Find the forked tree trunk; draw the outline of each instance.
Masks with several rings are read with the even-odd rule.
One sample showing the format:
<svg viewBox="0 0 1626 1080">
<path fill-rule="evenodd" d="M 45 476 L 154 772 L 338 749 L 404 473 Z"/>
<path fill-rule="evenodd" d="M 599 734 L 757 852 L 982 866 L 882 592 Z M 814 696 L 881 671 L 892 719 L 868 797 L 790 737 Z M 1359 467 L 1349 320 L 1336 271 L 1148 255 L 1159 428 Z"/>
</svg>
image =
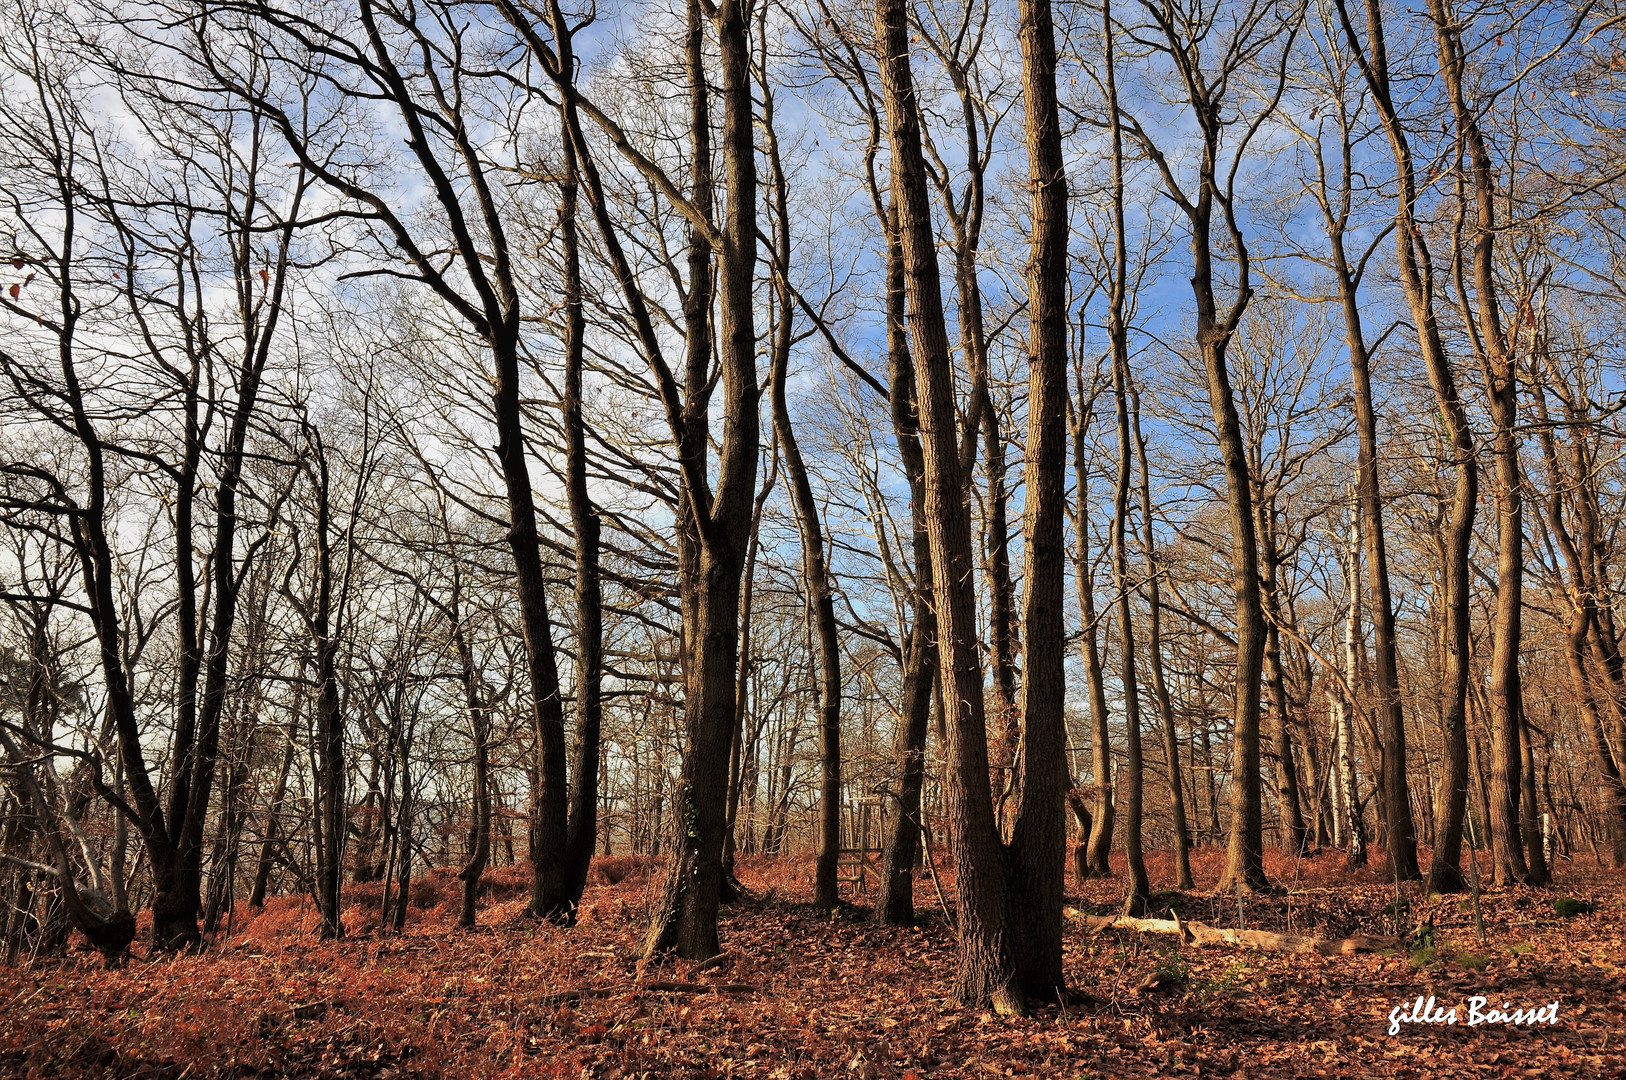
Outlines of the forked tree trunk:
<svg viewBox="0 0 1626 1080">
<path fill-rule="evenodd" d="M 722 863 L 738 646 L 740 588 L 747 545 L 759 446 L 759 389 L 755 367 L 754 276 L 757 247 L 757 185 L 748 8 L 741 0 L 722 0 L 712 15 L 721 66 L 722 149 L 726 212 L 718 258 L 719 303 L 715 323 L 720 355 L 723 427 L 715 492 L 702 489 L 706 413 L 685 421 L 680 435 L 698 435 L 701 460 L 687 462 L 685 479 L 699 540 L 694 576 L 683 584 L 695 601 L 686 607 L 685 725 L 686 745 L 674 812 L 685 827 L 677 830 L 663 890 L 645 944 L 649 955 L 674 950 L 685 959 L 707 959 L 719 952 L 717 921 L 723 885 Z M 595 199 L 597 213 L 606 213 L 602 199 Z"/>
<path fill-rule="evenodd" d="M 739 0 L 726 0 L 705 14 L 697 0 L 688 5 L 687 67 L 691 86 L 692 197 L 685 198 L 662 176 L 663 185 L 690 226 L 688 293 L 685 299 L 685 380 L 680 386 L 667 362 L 646 299 L 640 291 L 577 115 L 587 107 L 573 83 L 576 73 L 565 16 L 557 1 L 547 7 L 557 51 L 539 39 L 522 13 L 505 4 L 504 16 L 520 29 L 563 97 L 565 122 L 601 239 L 656 382 L 677 452 L 680 493 L 677 516 L 684 697 L 685 750 L 672 814 L 680 821 L 661 894 L 645 939 L 646 955 L 675 951 L 685 959 L 706 959 L 718 953 L 717 917 L 723 895 L 730 761 L 738 668 L 740 589 L 748 545 L 759 450 L 760 392 L 756 377 L 753 287 L 757 237 L 757 183 L 748 7 Z M 722 230 L 712 222 L 709 84 L 704 68 L 704 15 L 716 28 L 723 105 L 722 150 L 726 213 Z M 710 345 L 712 328 L 719 344 L 723 429 L 716 451 L 719 467 L 714 490 L 708 475 L 712 377 Z M 713 323 L 710 282 L 716 257 L 719 302 Z M 635 157 L 634 165 L 653 175 L 657 167 Z"/>
<path fill-rule="evenodd" d="M 1022 791 L 1009 849 L 1001 843 L 988 782 L 988 733 L 976 621 L 975 556 L 963 468 L 958 452 L 955 380 L 945 322 L 910 56 L 907 8 L 900 0 L 876 0 L 876 48 L 886 109 L 917 382 L 925 483 L 925 504 L 936 606 L 942 693 L 947 703 L 948 794 L 954 844 L 960 949 L 957 996 L 970 1003 L 989 1002 L 1002 1013 L 1021 1013 L 1028 995 L 1053 996 L 1064 991 L 1061 960 L 1066 730 L 1062 722 L 1062 525 L 1066 437 L 1066 192 L 1054 82 L 1055 52 L 1049 5 L 1043 0 L 1023 0 L 1020 10 L 1030 181 L 1033 198 L 1033 246 L 1028 268 L 1031 366 L 1026 470 L 1023 721 Z"/>
</svg>

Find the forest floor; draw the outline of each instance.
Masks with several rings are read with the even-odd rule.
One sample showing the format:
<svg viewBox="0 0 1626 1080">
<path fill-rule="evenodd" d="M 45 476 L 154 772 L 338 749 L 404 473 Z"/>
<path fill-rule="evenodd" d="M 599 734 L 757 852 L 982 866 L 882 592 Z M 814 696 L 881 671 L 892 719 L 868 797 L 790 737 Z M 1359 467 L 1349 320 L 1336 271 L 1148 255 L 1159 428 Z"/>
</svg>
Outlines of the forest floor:
<svg viewBox="0 0 1626 1080">
<path fill-rule="evenodd" d="M 1561 863 L 1554 889 L 1486 890 L 1481 903 L 1488 940 L 1478 942 L 1469 897 L 1401 898 L 1402 931 L 1432 919 L 1432 939 L 1380 953 L 1326 956 L 1178 945 L 1177 938 L 1114 929 L 1092 935 L 1082 920 L 1068 921 L 1065 972 L 1081 999 L 1009 1020 L 953 1002 L 954 937 L 929 880 L 921 883 L 917 927 L 872 928 L 862 907 L 826 914 L 810 907 L 810 862 L 746 860 L 740 875 L 751 896 L 725 910 L 721 935 L 729 962 L 700 973 L 682 962 L 644 969 L 635 958 L 657 882 L 624 858 L 599 866 L 575 929 L 538 925 L 523 918 L 525 880 L 515 868 L 493 871 L 478 931 L 456 930 L 456 879 L 440 870 L 415 883 L 406 933 L 377 935 L 378 885 L 353 889 L 345 942 L 318 943 L 309 901 L 280 897 L 201 955 L 145 960 L 107 971 L 91 953 L 0 970 L 0 1077 L 286 1077 L 377 1080 L 417 1077 L 650 1077 L 833 1078 L 1238 1076 L 1243 1077 L 1626 1077 L 1626 879 L 1584 865 Z M 1280 894 L 1247 898 L 1242 916 L 1247 928 L 1327 936 L 1394 934 L 1396 889 L 1370 870 L 1346 871 L 1339 854 L 1266 863 Z M 1527 1027 L 1466 1023 L 1470 996 L 1493 1008 L 1558 1004 L 1557 1023 Z M 1235 896 L 1158 894 L 1189 920 L 1236 927 Z M 1457 1025 L 1410 1024 L 1389 1035 L 1391 1011 L 1422 996 L 1459 1011 Z M 1068 883 L 1071 902 L 1086 913 L 1115 912 L 1123 885 L 1118 878 Z M 1199 887 L 1217 880 L 1224 852 L 1204 848 L 1192 858 Z M 732 984 L 733 991 L 658 990 L 655 983 Z M 1153 883 L 1172 879 L 1167 854 L 1151 858 Z M 1561 918 L 1554 900 L 1578 898 L 1590 909 Z M 1162 987 L 1137 990 L 1154 974 Z"/>
</svg>

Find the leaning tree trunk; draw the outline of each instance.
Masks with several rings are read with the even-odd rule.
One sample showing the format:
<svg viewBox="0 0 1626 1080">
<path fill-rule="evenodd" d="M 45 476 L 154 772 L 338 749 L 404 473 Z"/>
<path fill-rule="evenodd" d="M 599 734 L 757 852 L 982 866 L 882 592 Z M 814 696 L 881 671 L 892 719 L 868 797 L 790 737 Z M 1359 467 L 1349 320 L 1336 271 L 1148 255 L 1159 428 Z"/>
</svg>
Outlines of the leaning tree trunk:
<svg viewBox="0 0 1626 1080">
<path fill-rule="evenodd" d="M 1572 684 L 1576 690 L 1579 709 L 1585 725 L 1587 738 L 1600 778 L 1598 789 L 1606 824 L 1605 832 L 1609 839 L 1609 865 L 1615 869 L 1626 868 L 1626 786 L 1611 753 L 1586 669 L 1585 646 L 1589 617 L 1583 608 L 1577 606 L 1566 636 L 1566 653 Z"/>
<path fill-rule="evenodd" d="M 10 769 L 29 795 L 37 821 L 37 828 L 53 861 L 50 866 L 38 867 L 56 877 L 58 895 L 69 921 L 102 955 L 109 966 L 119 966 L 127 959 L 129 946 L 136 932 L 135 918 L 123 904 L 115 904 L 107 897 L 99 868 L 87 857 L 92 880 L 92 887 L 82 891 L 76 876 L 75 865 L 62 838 L 56 812 L 34 773 L 32 763 Z M 1 726 L 0 745 L 11 762 L 26 762 L 30 758 Z"/>
</svg>

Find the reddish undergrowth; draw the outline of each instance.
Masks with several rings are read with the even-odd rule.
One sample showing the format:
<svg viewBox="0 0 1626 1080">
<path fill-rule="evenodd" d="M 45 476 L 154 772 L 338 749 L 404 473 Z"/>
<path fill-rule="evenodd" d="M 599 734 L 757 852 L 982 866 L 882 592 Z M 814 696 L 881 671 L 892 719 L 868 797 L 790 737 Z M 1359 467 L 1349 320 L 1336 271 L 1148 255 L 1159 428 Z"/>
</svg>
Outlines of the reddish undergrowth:
<svg viewBox="0 0 1626 1080">
<path fill-rule="evenodd" d="M 109 972 L 89 953 L 0 972 L 0 1077 L 296 1077 L 386 1080 L 409 1077 L 1079 1077 L 1232 1075 L 1249 1077 L 1626 1076 L 1623 924 L 1626 900 L 1619 876 L 1564 864 L 1554 890 L 1488 890 L 1481 904 L 1490 938 L 1480 945 L 1466 896 L 1425 901 L 1368 870 L 1349 873 L 1336 854 L 1267 864 L 1282 893 L 1243 898 L 1240 917 L 1247 927 L 1332 935 L 1432 926 L 1412 950 L 1331 958 L 1176 946 L 1173 938 L 1067 929 L 1068 980 L 1090 999 L 1042 1006 L 1029 1018 L 1006 1020 L 953 1002 L 954 938 L 929 879 L 919 885 L 920 924 L 909 929 L 871 928 L 857 908 L 827 915 L 808 906 L 810 866 L 806 860 L 747 860 L 740 870 L 750 895 L 724 914 L 725 963 L 699 973 L 683 962 L 644 968 L 635 955 L 658 878 L 635 860 L 606 860 L 597 867 L 577 927 L 567 929 L 525 920 L 525 874 L 509 867 L 488 874 L 477 931 L 456 929 L 457 879 L 439 870 L 414 883 L 405 934 L 378 935 L 379 886 L 348 889 L 347 941 L 318 943 L 309 901 L 278 897 L 199 956 L 145 959 Z M 1559 1001 L 1559 1023 L 1536 1028 L 1466 1027 L 1465 1006 L 1471 994 L 1523 1006 Z M 1390 1037 L 1389 1011 L 1422 995 L 1465 1010 L 1459 1025 L 1413 1025 Z M 1236 926 L 1238 899 L 1199 892 L 1158 895 L 1188 918 Z M 1122 894 L 1118 878 L 1071 883 L 1077 907 L 1112 911 Z M 1205 848 L 1192 859 L 1199 887 L 1213 887 L 1224 853 Z M 651 989 L 657 982 L 745 986 L 742 992 L 675 992 Z M 1562 919 L 1552 901 L 1569 895 L 1593 908 Z M 1154 888 L 1172 879 L 1167 855 L 1152 855 Z M 1136 991 L 1153 974 L 1162 988 Z"/>
</svg>

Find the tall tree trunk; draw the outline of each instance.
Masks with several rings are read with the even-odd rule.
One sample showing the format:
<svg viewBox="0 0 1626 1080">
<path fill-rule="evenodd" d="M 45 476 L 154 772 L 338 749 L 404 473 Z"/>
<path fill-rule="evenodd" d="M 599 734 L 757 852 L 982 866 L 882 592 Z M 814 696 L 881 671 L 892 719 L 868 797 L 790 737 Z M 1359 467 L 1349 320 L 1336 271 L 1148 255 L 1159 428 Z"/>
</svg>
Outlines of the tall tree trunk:
<svg viewBox="0 0 1626 1080">
<path fill-rule="evenodd" d="M 721 0 L 712 15 L 721 67 L 723 175 L 727 200 L 718 261 L 719 301 L 715 323 L 720 349 L 723 427 L 715 492 L 707 493 L 700 484 L 703 460 L 687 463 L 685 484 L 692 501 L 700 544 L 691 624 L 686 625 L 686 743 L 675 811 L 685 827 L 677 831 L 664 886 L 645 944 L 648 954 L 674 950 L 685 959 L 708 959 L 719 951 L 717 917 L 722 895 L 728 773 L 737 668 L 740 592 L 755 486 L 759 449 L 760 395 L 755 366 L 754 275 L 757 247 L 757 180 L 747 4 L 740 0 Z M 698 444 L 702 460 L 707 452 L 702 413 L 692 423 L 702 431 Z M 606 213 L 602 199 L 595 199 L 597 213 Z M 685 421 L 681 434 L 692 434 L 691 422 Z"/>
<path fill-rule="evenodd" d="M 740 633 L 740 654 L 735 701 L 735 722 L 730 753 L 730 779 L 724 857 L 725 890 L 730 893 L 738 891 L 734 871 L 737 847 L 738 813 L 741 798 L 747 788 L 752 789 L 753 799 L 757 772 L 756 753 L 762 727 L 761 718 L 754 720 L 749 746 L 744 737 L 749 693 L 756 664 L 752 638 L 753 602 L 756 566 L 760 543 L 760 527 L 764 506 L 779 477 L 777 441 L 769 449 L 769 473 L 757 495 L 753 506 L 747 555 L 743 573 Z M 746 854 L 752 853 L 752 827 L 747 825 Z"/>
<path fill-rule="evenodd" d="M 461 591 L 461 571 L 454 561 L 451 592 L 446 605 L 446 614 L 451 627 L 452 643 L 459 662 L 459 675 L 469 719 L 473 754 L 473 777 L 468 857 L 458 875 L 461 885 L 461 902 L 458 925 L 464 929 L 476 925 L 479 884 L 490 857 L 492 800 L 490 771 L 491 717 L 482 692 L 479 673 L 465 629 Z"/>
<path fill-rule="evenodd" d="M 303 693 L 297 687 L 283 755 L 267 810 L 265 830 L 259 852 L 254 880 L 249 899 L 250 908 L 263 908 L 277 848 L 282 841 L 279 836 L 281 815 L 296 746 L 294 738 L 303 704 Z"/>
<path fill-rule="evenodd" d="M 1519 830 L 1521 773 L 1520 732 L 1523 699 L 1518 657 L 1522 641 L 1523 525 L 1522 486 L 1517 428 L 1517 370 L 1500 313 L 1495 268 L 1495 183 L 1488 149 L 1464 93 L 1464 62 L 1458 22 L 1442 0 L 1429 0 L 1428 9 L 1434 24 L 1440 71 L 1452 101 L 1459 152 L 1466 148 L 1474 209 L 1472 274 L 1477 311 L 1469 303 L 1461 251 L 1456 258 L 1458 292 L 1472 345 L 1479 361 L 1492 423 L 1498 536 L 1496 613 L 1488 692 L 1491 705 L 1491 818 L 1494 876 L 1499 885 L 1531 879 Z M 1466 203 L 1465 187 L 1459 179 L 1459 199 Z"/>
<path fill-rule="evenodd" d="M 790 222 L 787 185 L 773 123 L 773 94 L 764 86 L 763 126 L 766 132 L 776 229 L 773 239 L 777 257 L 775 322 L 771 351 L 771 405 L 775 430 L 780 444 L 801 541 L 808 608 L 818 641 L 818 677 L 814 683 L 818 712 L 818 753 L 820 765 L 820 793 L 814 887 L 814 905 L 828 910 L 839 905 L 838 870 L 841 847 L 842 756 L 840 735 L 841 687 L 840 649 L 831 583 L 819 510 L 789 414 L 785 384 L 793 341 L 794 301 L 788 275 L 791 264 Z"/>
<path fill-rule="evenodd" d="M 1150 907 L 1150 888 L 1142 850 L 1142 825 L 1144 772 L 1141 733 L 1141 710 L 1131 598 L 1134 591 L 1129 572 L 1126 537 L 1129 492 L 1131 484 L 1130 434 L 1125 386 L 1128 361 L 1127 349 L 1114 357 L 1114 385 L 1119 443 L 1118 474 L 1115 490 L 1112 531 L 1114 571 L 1121 649 L 1121 681 L 1126 729 L 1125 834 L 1126 866 L 1128 874 L 1125 913 L 1136 916 L 1145 915 Z"/>
<path fill-rule="evenodd" d="M 394 842 L 395 865 L 394 872 L 396 890 L 391 904 L 384 910 L 384 928 L 397 934 L 403 933 L 410 895 L 411 871 L 413 859 L 412 816 L 415 810 L 410 757 L 412 740 L 410 734 L 402 732 L 398 737 L 398 768 L 401 791 L 398 803 Z M 387 881 L 384 898 L 391 899 Z"/>
<path fill-rule="evenodd" d="M 1093 407 L 1093 392 L 1087 391 L 1080 371 L 1075 377 L 1077 408 L 1072 417 L 1072 439 L 1077 501 L 1075 520 L 1074 576 L 1082 617 L 1080 645 L 1085 665 L 1090 704 L 1093 811 L 1085 849 L 1085 868 L 1091 876 L 1111 876 L 1110 854 L 1115 823 L 1115 811 L 1109 724 L 1104 672 L 1099 643 L 1098 612 L 1095 604 L 1094 573 L 1089 541 L 1089 472 L 1086 455 L 1086 430 Z"/>
<path fill-rule="evenodd" d="M 585 424 L 583 416 L 583 370 L 585 338 L 580 250 L 577 226 L 579 167 L 566 120 L 561 141 L 566 170 L 560 193 L 559 223 L 564 264 L 565 360 L 561 415 L 566 444 L 566 491 L 575 542 L 575 598 L 577 629 L 577 738 L 565 842 L 565 899 L 574 914 L 585 890 L 598 833 L 599 771 L 603 709 L 602 686 L 604 668 L 603 611 L 600 563 L 600 518 L 589 491 Z"/>
<path fill-rule="evenodd" d="M 1144 767 L 1142 749 L 1140 697 L 1126 536 L 1132 474 L 1128 387 L 1130 361 L 1126 315 L 1128 302 L 1128 238 L 1124 215 L 1124 149 L 1117 91 L 1111 0 L 1103 0 L 1104 71 L 1111 140 L 1113 239 L 1113 257 L 1109 290 L 1108 319 L 1118 454 L 1111 531 L 1111 543 L 1121 650 L 1121 685 L 1124 703 L 1127 761 L 1125 840 L 1128 880 L 1124 910 L 1131 915 L 1144 915 L 1150 906 L 1150 888 L 1142 850 Z M 1083 535 L 1088 524 L 1080 484 L 1079 533 Z M 1030 276 L 1030 293 L 1038 288 L 1037 279 Z M 1048 270 L 1060 277 L 1065 275 L 1053 265 Z M 1035 261 L 1030 263 L 1030 275 L 1036 272 Z M 1058 150 L 1056 171 L 1061 169 Z"/>
<path fill-rule="evenodd" d="M 1232 815 L 1226 867 L 1217 889 L 1222 892 L 1268 888 L 1263 862 L 1260 732 L 1260 693 L 1266 632 L 1262 604 L 1250 477 L 1240 421 L 1231 387 L 1226 354 L 1234 320 L 1219 321 L 1214 293 L 1212 255 L 1206 208 L 1193 215 L 1194 289 L 1197 301 L 1197 334 L 1207 376 L 1210 401 L 1226 480 L 1225 493 L 1232 534 L 1233 588 L 1236 600 L 1236 671 L 1233 728 Z"/>
<path fill-rule="evenodd" d="M 1351 265 L 1346 244 L 1355 180 L 1349 136 L 1345 130 L 1339 205 L 1322 200 L 1332 266 L 1344 319 L 1346 347 L 1349 353 L 1358 444 L 1356 491 L 1367 565 L 1374 644 L 1374 689 L 1383 730 L 1404 732 L 1398 675 L 1398 645 L 1389 573 L 1378 460 L 1377 423 L 1372 391 L 1370 351 L 1365 337 L 1360 292 L 1366 264 Z M 1437 788 L 1434 829 L 1437 840 L 1430 869 L 1429 892 L 1449 892 L 1461 889 L 1460 845 L 1466 773 L 1465 708 L 1466 680 L 1459 653 L 1449 650 L 1445 683 L 1446 783 Z M 1470 529 L 1459 536 L 1452 530 L 1453 552 L 1458 542 L 1471 539 L 1471 507 Z M 1447 612 L 1456 610 L 1447 602 Z"/>
<path fill-rule="evenodd" d="M 1015 757 L 1021 736 L 1021 717 L 1016 684 L 1016 656 L 1020 648 L 1009 549 L 1007 462 L 1001 415 L 994 405 L 980 271 L 985 193 L 985 174 L 989 161 L 977 112 L 978 92 L 958 42 L 954 48 L 937 52 L 960 104 L 959 126 L 964 142 L 964 190 L 957 200 L 944 175 L 935 175 L 952 239 L 960 343 L 970 379 L 968 415 L 959 453 L 968 488 L 973 485 L 978 432 L 982 441 L 986 490 L 981 523 L 983 568 L 987 585 L 989 662 L 992 669 L 992 767 L 990 781 L 1002 830 L 1006 800 L 1015 787 L 1018 764 Z"/>
<path fill-rule="evenodd" d="M 1008 896 L 1012 921 L 1018 926 L 1017 973 L 1023 992 L 1031 998 L 1060 1000 L 1065 991 L 1062 944 L 1066 833 L 1065 796 L 1071 785 L 1066 762 L 1064 596 L 1068 386 L 1068 194 L 1056 84 L 1057 53 L 1050 0 L 1019 0 L 1019 36 L 1023 65 L 1023 95 L 1032 225 L 1027 273 L 1030 361 L 1024 479 L 1024 549 L 1021 795 L 1012 832 L 1011 852 L 1017 875 Z"/>
<path fill-rule="evenodd" d="M 337 668 L 339 637 L 333 616 L 334 598 L 334 577 L 329 515 L 329 482 L 326 459 L 318 441 L 312 474 L 317 486 L 317 518 L 315 526 L 317 545 L 317 599 L 311 629 L 315 649 L 314 666 L 317 695 L 316 726 L 318 827 L 317 832 L 317 892 L 321 915 L 320 936 L 325 939 L 342 939 L 345 931 L 340 915 L 343 854 L 345 845 L 346 769 L 343 746 L 344 722 L 341 708 Z"/>
<path fill-rule="evenodd" d="M 466 706 L 469 712 L 474 753 L 474 777 L 471 805 L 472 820 L 468 858 L 458 874 L 461 884 L 461 903 L 458 926 L 472 928 L 476 922 L 476 906 L 480 880 L 491 854 L 491 800 L 489 770 L 490 718 L 481 698 L 476 674 L 466 641 L 461 641 L 458 646 Z M 456 635 L 462 636 L 460 627 Z"/>
<path fill-rule="evenodd" d="M 884 848 L 880 875 L 882 888 L 875 907 L 875 920 L 895 926 L 913 923 L 914 868 L 919 861 L 926 748 L 938 664 L 931 555 L 925 511 L 924 465 L 920 441 L 920 419 L 916 401 L 916 375 L 908 341 L 904 260 L 895 199 L 890 202 L 886 218 L 887 336 L 890 411 L 894 435 L 910 492 L 913 576 L 911 624 L 903 656 L 901 718 L 896 745 L 897 811 Z"/>
<path fill-rule="evenodd" d="M 1585 488 L 1591 484 L 1590 458 L 1583 447 L 1584 434 L 1579 425 L 1572 427 L 1570 436 L 1574 450 L 1572 460 L 1583 472 L 1579 482 L 1561 468 L 1545 398 L 1546 390 L 1538 384 L 1534 394 L 1539 423 L 1539 438 L 1550 479 L 1550 489 L 1545 503 L 1547 521 L 1568 573 L 1566 592 L 1571 606 L 1565 637 L 1567 667 L 1585 735 L 1600 777 L 1598 790 L 1609 839 L 1609 862 L 1614 869 L 1626 868 L 1626 786 L 1611 750 L 1586 662 L 1596 614 L 1594 589 L 1588 572 L 1590 561 L 1583 559 L 1581 548 L 1595 547 L 1595 521 L 1587 511 L 1587 498 L 1583 491 L 1575 500 L 1580 509 L 1574 534 L 1564 519 L 1564 491 Z"/>
<path fill-rule="evenodd" d="M 1279 600 L 1279 564 L 1274 503 L 1261 486 L 1256 496 L 1262 568 L 1261 594 L 1267 619 L 1264 658 L 1264 676 L 1269 688 L 1273 721 L 1273 747 L 1276 763 L 1278 801 L 1282 820 L 1282 847 L 1287 855 L 1300 856 L 1308 852 L 1310 840 L 1304 818 L 1291 730 L 1290 704 L 1282 661 L 1280 624 L 1284 616 Z"/>
<path fill-rule="evenodd" d="M 939 664 L 947 708 L 948 796 L 953 835 L 960 950 L 956 994 L 969 1003 L 991 1002 L 1002 1013 L 1019 1013 L 1025 1009 L 1007 904 L 1004 856 L 990 797 L 983 677 L 978 649 L 972 532 L 958 447 L 954 374 L 943 310 L 931 208 L 927 192 L 918 107 L 911 70 L 907 6 L 900 0 L 876 0 L 874 11 L 876 50 L 887 117 L 894 199 L 898 205 L 912 343 L 917 376 L 928 526 L 938 624 Z"/>
<path fill-rule="evenodd" d="M 1363 517 L 1358 508 L 1352 508 L 1350 519 L 1351 532 L 1346 555 L 1346 593 L 1348 604 L 1343 637 L 1344 690 L 1341 694 L 1337 718 L 1337 767 L 1341 774 L 1346 801 L 1346 857 L 1349 867 L 1361 867 L 1367 864 L 1367 838 L 1356 766 L 1354 714 L 1361 706 L 1353 691 L 1360 685 L 1361 595 L 1361 569 Z"/>
<path fill-rule="evenodd" d="M 1551 882 L 1544 842 L 1545 830 L 1542 826 L 1543 815 L 1540 804 L 1533 744 L 1533 732 L 1521 705 L 1520 730 L 1521 754 L 1521 825 L 1529 854 L 1528 859 L 1531 883 L 1543 887 Z"/>
<path fill-rule="evenodd" d="M 1478 498 L 1478 477 L 1473 436 L 1438 326 L 1434 306 L 1434 270 L 1430 251 L 1416 214 L 1420 191 L 1407 132 L 1392 97 L 1381 0 L 1365 0 L 1367 43 L 1362 42 L 1350 16 L 1347 0 L 1335 0 L 1340 25 L 1376 104 L 1397 172 L 1396 246 L 1402 287 L 1419 342 L 1420 350 L 1449 438 L 1455 481 L 1445 552 L 1446 666 L 1443 691 L 1447 729 L 1447 781 L 1437 795 L 1435 833 L 1438 838 L 1461 834 L 1463 792 L 1453 784 L 1462 771 L 1462 742 L 1455 733 L 1458 717 L 1465 733 L 1465 704 L 1468 680 L 1469 590 L 1468 559 Z M 1380 729 L 1384 746 L 1380 804 L 1393 873 L 1408 880 L 1420 877 L 1407 783 L 1404 729 L 1395 686 L 1380 675 Z M 1448 862 L 1441 862 L 1439 887 L 1460 887 L 1460 871 L 1453 875 Z M 1365 495 L 1375 494 L 1374 484 L 1366 484 Z M 1451 854 L 1448 845 L 1435 858 Z"/>
<path fill-rule="evenodd" d="M 1161 577 L 1156 552 L 1149 466 L 1145 440 L 1140 427 L 1140 400 L 1130 373 L 1131 420 L 1136 449 L 1140 485 L 1139 490 L 1142 519 L 1142 545 L 1145 567 L 1148 608 L 1148 658 L 1153 690 L 1161 722 L 1174 828 L 1176 889 L 1194 889 L 1189 856 L 1191 841 L 1181 769 L 1175 713 L 1165 677 L 1161 617 Z"/>
</svg>

